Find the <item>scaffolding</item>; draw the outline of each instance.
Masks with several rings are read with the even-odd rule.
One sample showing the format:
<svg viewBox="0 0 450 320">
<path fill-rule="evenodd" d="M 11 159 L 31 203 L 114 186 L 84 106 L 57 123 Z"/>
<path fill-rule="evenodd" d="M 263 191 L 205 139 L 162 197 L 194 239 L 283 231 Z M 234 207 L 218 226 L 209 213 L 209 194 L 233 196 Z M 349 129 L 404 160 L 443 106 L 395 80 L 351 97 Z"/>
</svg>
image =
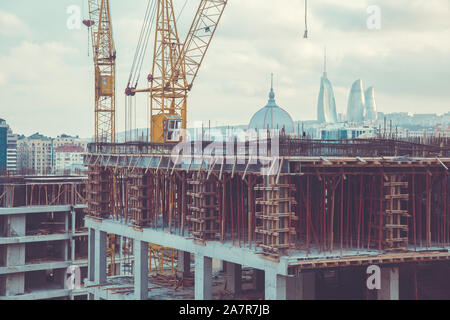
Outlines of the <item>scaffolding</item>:
<svg viewBox="0 0 450 320">
<path fill-rule="evenodd" d="M 294 252 L 321 253 L 365 252 L 370 249 L 383 253 L 405 253 L 449 247 L 450 242 L 449 181 L 450 143 L 448 139 L 428 138 L 428 144 L 414 140 L 403 141 L 383 138 L 364 140 L 326 141 L 315 141 L 281 136 L 280 141 L 279 170 L 268 175 L 262 173 L 263 165 L 252 160 L 247 152 L 229 162 L 226 153 L 199 157 L 181 154 L 175 161 L 170 153 L 173 145 L 149 143 L 99 144 L 84 159 L 90 170 L 90 214 L 133 224 L 138 229 L 150 228 L 194 239 L 201 242 L 216 241 L 249 248 L 269 259 L 279 259 Z M 115 194 L 117 199 L 112 201 L 108 194 Z M 270 150 L 270 142 L 265 141 L 265 146 Z M 244 147 L 251 145 L 247 140 Z M 203 148 L 209 146 L 205 141 Z"/>
</svg>

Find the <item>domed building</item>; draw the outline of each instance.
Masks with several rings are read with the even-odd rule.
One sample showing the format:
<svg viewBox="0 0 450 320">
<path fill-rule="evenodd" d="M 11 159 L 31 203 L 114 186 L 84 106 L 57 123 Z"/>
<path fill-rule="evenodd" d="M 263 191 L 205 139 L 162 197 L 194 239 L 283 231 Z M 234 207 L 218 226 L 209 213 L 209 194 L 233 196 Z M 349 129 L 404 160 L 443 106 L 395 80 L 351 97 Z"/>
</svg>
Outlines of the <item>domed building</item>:
<svg viewBox="0 0 450 320">
<path fill-rule="evenodd" d="M 249 129 L 254 129 L 261 130 L 265 129 L 274 130 L 280 130 L 280 131 L 284 128 L 286 134 L 291 134 L 295 133 L 295 126 L 293 121 L 290 115 L 283 109 L 279 107 L 276 103 L 275 98 L 275 94 L 273 88 L 273 78 L 268 102 L 266 106 L 255 113 L 251 120 L 249 125 Z"/>
</svg>

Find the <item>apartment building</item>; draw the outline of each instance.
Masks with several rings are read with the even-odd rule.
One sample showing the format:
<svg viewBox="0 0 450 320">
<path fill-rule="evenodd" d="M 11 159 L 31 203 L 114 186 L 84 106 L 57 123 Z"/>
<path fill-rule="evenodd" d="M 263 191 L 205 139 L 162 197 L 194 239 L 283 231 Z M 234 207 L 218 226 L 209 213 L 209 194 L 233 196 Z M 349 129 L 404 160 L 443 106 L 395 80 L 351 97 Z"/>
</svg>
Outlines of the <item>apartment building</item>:
<svg viewBox="0 0 450 320">
<path fill-rule="evenodd" d="M 22 139 L 18 141 L 18 146 L 20 170 L 23 172 L 42 175 L 50 174 L 52 171 L 53 156 L 52 149 L 52 139 L 44 136 L 38 133 L 37 133 L 27 138 Z"/>
<path fill-rule="evenodd" d="M 77 170 L 84 170 L 83 160 L 83 156 L 86 150 L 82 147 L 83 146 L 68 144 L 54 148 L 54 163 L 55 161 L 54 169 L 54 173 L 60 174 L 73 172 Z"/>
<path fill-rule="evenodd" d="M 9 174 L 13 174 L 17 173 L 18 165 L 18 154 L 17 150 L 18 136 L 17 134 L 14 134 L 10 128 L 8 128 L 7 139 L 7 170 Z"/>
</svg>

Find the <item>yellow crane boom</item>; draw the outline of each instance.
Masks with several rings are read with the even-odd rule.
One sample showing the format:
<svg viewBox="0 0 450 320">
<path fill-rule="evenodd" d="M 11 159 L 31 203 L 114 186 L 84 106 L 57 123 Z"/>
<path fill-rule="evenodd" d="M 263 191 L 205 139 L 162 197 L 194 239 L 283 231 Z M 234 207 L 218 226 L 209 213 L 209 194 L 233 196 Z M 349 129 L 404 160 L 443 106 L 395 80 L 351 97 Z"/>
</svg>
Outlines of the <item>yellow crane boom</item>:
<svg viewBox="0 0 450 320">
<path fill-rule="evenodd" d="M 138 92 L 149 92 L 150 96 L 151 128 L 151 142 L 178 142 L 180 129 L 187 129 L 187 105 L 188 93 L 192 88 L 195 79 L 206 54 L 226 6 L 228 0 L 201 0 L 190 29 L 184 42 L 180 42 L 174 13 L 173 0 L 157 0 L 155 37 L 152 72 L 148 77 L 150 88 L 138 90 L 134 88 L 127 88 L 127 94 L 132 95 Z"/>
</svg>

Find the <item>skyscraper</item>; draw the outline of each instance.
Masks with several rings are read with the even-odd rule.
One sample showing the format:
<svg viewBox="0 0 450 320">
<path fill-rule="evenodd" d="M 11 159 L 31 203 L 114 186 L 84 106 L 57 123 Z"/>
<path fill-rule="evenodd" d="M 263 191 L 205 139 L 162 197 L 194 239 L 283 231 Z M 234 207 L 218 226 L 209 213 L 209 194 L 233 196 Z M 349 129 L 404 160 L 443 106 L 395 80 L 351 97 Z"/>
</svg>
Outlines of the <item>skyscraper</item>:
<svg viewBox="0 0 450 320">
<path fill-rule="evenodd" d="M 4 119 L 0 119 L 0 174 L 2 174 L 5 170 L 6 172 L 7 164 L 7 135 L 8 127 L 5 120 Z"/>
<path fill-rule="evenodd" d="M 331 83 L 327 77 L 327 67 L 326 52 L 325 50 L 324 67 L 324 72 L 321 81 L 320 91 L 318 101 L 318 106 L 317 110 L 318 114 L 318 119 L 319 123 L 336 123 L 338 122 L 336 109 L 336 105 L 334 93 L 333 88 Z"/>
<path fill-rule="evenodd" d="M 365 114 L 365 120 L 369 120 L 373 121 L 377 120 L 376 101 L 375 103 L 374 89 L 372 86 L 365 91 Z"/>
<path fill-rule="evenodd" d="M 11 129 L 11 128 L 8 127 L 7 138 L 7 171 L 12 174 L 14 174 L 17 172 L 18 164 L 17 144 L 18 142 L 18 135 L 13 133 Z"/>
<path fill-rule="evenodd" d="M 347 114 L 347 122 L 353 122 L 360 123 L 364 121 L 365 117 L 365 98 L 362 81 L 358 80 L 353 83 L 351 90 L 348 103 Z"/>
</svg>

